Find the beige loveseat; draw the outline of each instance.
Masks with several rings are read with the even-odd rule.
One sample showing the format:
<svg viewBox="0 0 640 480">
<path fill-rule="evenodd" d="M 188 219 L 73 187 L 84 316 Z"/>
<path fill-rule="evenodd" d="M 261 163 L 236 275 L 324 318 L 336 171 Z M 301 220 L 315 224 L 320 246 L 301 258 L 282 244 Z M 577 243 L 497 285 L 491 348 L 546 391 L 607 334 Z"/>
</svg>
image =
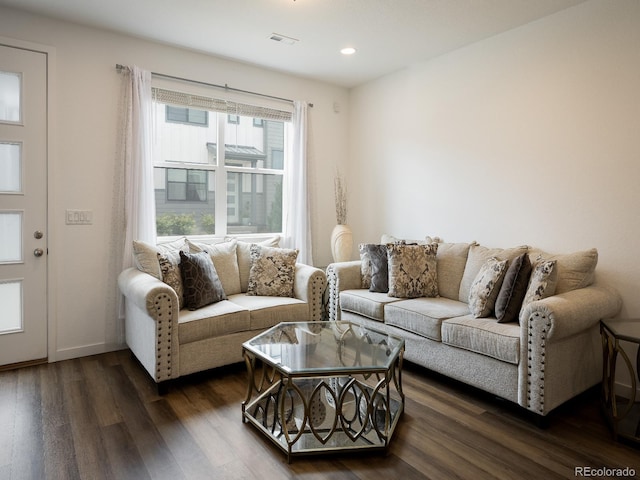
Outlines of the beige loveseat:
<svg viewBox="0 0 640 480">
<path fill-rule="evenodd" d="M 435 258 L 436 297 L 400 298 L 363 288 L 363 282 L 368 280 L 363 260 L 330 264 L 327 269 L 328 289 L 328 312 L 330 320 L 354 321 L 403 337 L 406 343 L 405 359 L 513 402 L 538 415 L 540 420 L 559 405 L 600 382 L 602 374 L 602 355 L 598 320 L 616 315 L 621 310 L 621 297 L 614 289 L 594 282 L 597 253 L 595 249 L 564 255 L 551 255 L 526 246 L 507 249 L 490 249 L 474 243 L 438 243 Z M 550 260 L 557 275 L 543 285 L 553 289 L 516 307 L 514 322 L 502 323 L 497 320 L 493 305 L 479 318 L 471 312 L 470 295 L 474 284 L 482 281 L 480 271 L 491 260 L 507 260 L 507 266 L 517 258 L 522 262 L 526 251 L 532 270 Z M 393 274 L 389 270 L 388 277 L 391 283 Z M 526 280 L 525 289 L 532 287 Z M 537 293 L 527 289 L 527 295 Z"/>
<path fill-rule="evenodd" d="M 322 270 L 295 262 L 292 296 L 248 295 L 252 262 L 250 246 L 275 247 L 279 243 L 277 238 L 255 244 L 234 240 L 216 244 L 203 244 L 181 239 L 168 244 L 152 246 L 137 241 L 133 247 L 138 268 L 125 269 L 118 277 L 119 288 L 125 297 L 125 315 L 126 343 L 157 384 L 189 374 L 242 361 L 242 343 L 263 331 L 283 321 L 316 321 L 322 319 L 322 297 L 326 284 L 326 276 Z M 179 307 L 184 302 L 179 296 L 180 284 L 172 286 L 167 274 L 158 262 L 159 254 L 172 258 L 176 264 L 180 249 L 194 253 L 201 252 L 204 248 L 210 256 L 227 298 L 194 310 Z"/>
</svg>

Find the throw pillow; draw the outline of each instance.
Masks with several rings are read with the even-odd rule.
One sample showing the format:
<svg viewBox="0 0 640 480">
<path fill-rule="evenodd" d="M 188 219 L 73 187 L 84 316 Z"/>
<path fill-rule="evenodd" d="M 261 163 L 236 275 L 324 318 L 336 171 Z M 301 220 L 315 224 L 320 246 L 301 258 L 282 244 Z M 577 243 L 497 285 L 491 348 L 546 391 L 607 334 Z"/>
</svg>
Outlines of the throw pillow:
<svg viewBox="0 0 640 480">
<path fill-rule="evenodd" d="M 163 243 L 156 245 L 151 245 L 145 242 L 134 240 L 133 245 L 134 263 L 139 270 L 149 274 L 162 281 L 162 274 L 158 260 L 157 253 L 177 252 L 180 250 L 188 251 L 188 247 L 186 243 L 186 238 L 183 237 L 171 242 Z"/>
<path fill-rule="evenodd" d="M 498 248 L 494 248 L 490 249 L 486 247 L 473 243 L 470 247 L 463 275 L 460 284 L 459 296 L 458 300 L 464 302 L 468 302 L 470 288 L 481 268 L 489 258 L 495 257 L 500 260 L 506 260 L 511 261 L 518 256 L 528 251 L 528 246 L 520 246 L 506 249 Z"/>
<path fill-rule="evenodd" d="M 224 289 L 227 296 L 229 295 L 241 293 L 241 289 L 239 269 L 237 255 L 237 239 L 232 240 L 220 243 L 213 244 L 197 243 L 187 240 L 190 252 L 195 253 L 203 251 L 207 251 L 210 255 Z"/>
<path fill-rule="evenodd" d="M 183 284 L 181 276 L 181 271 L 179 266 L 180 262 L 180 257 L 179 252 L 171 252 L 167 253 L 158 253 L 157 256 L 161 272 L 162 272 L 162 281 L 171 287 L 176 293 L 178 298 L 179 308 L 182 309 L 184 305 L 184 301 Z"/>
<path fill-rule="evenodd" d="M 556 260 L 544 260 L 535 264 L 522 305 L 523 307 L 532 302 L 546 298 L 555 294 L 557 279 Z"/>
<path fill-rule="evenodd" d="M 470 247 L 470 243 L 439 243 L 437 253 L 437 267 L 438 293 L 440 296 L 454 300 L 458 300 L 460 285 L 464 272 Z"/>
<path fill-rule="evenodd" d="M 516 321 L 524 299 L 531 274 L 532 266 L 528 254 L 522 254 L 512 261 L 507 270 L 495 304 L 495 315 L 499 323 L 507 323 Z"/>
<path fill-rule="evenodd" d="M 389 289 L 388 295 L 392 297 L 408 298 L 427 297 L 438 297 L 438 291 L 436 257 L 438 246 L 437 242 L 426 245 L 415 245 L 387 244 Z"/>
<path fill-rule="evenodd" d="M 592 249 L 565 254 L 559 254 L 553 255 L 537 250 L 530 252 L 530 258 L 534 263 L 541 260 L 556 260 L 557 278 L 557 282 L 555 294 L 558 294 L 589 286 L 594 282 L 596 265 L 598 261 L 598 253 L 597 249 L 593 248 Z"/>
<path fill-rule="evenodd" d="M 278 235 L 259 242 L 252 243 L 239 240 L 237 242 L 237 259 L 239 271 L 241 290 L 241 292 L 247 292 L 251 265 L 251 246 L 255 244 L 262 246 L 273 247 L 279 247 L 280 238 Z"/>
<path fill-rule="evenodd" d="M 180 267 L 184 293 L 184 306 L 190 310 L 195 310 L 204 306 L 223 300 L 227 298 L 210 256 L 207 252 L 191 253 L 180 251 Z"/>
<path fill-rule="evenodd" d="M 358 247 L 359 249 L 361 264 L 361 284 L 362 288 L 368 289 L 371 285 L 371 281 L 372 269 L 371 260 L 368 248 L 369 244 L 365 244 L 361 243 Z"/>
<path fill-rule="evenodd" d="M 471 286 L 468 301 L 471 314 L 476 318 L 486 317 L 490 315 L 494 308 L 495 302 L 502 283 L 508 262 L 508 260 L 502 260 L 492 257 L 485 262 L 476 276 Z"/>
<path fill-rule="evenodd" d="M 367 247 L 368 252 L 371 263 L 371 278 L 369 291 L 374 292 L 387 293 L 389 288 L 388 283 L 388 267 L 387 246 L 385 245 L 368 244 Z"/>
<path fill-rule="evenodd" d="M 295 268 L 298 250 L 262 246 L 253 244 L 251 247 L 251 265 L 248 284 L 247 295 L 275 296 L 286 297 L 293 297 L 294 292 Z"/>
</svg>

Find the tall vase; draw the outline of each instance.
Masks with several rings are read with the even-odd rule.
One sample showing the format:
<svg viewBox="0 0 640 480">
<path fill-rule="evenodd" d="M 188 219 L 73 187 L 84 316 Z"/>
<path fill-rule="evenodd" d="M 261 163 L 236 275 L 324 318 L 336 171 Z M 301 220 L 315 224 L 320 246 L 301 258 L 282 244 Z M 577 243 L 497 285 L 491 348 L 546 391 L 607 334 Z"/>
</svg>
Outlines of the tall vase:
<svg viewBox="0 0 640 480">
<path fill-rule="evenodd" d="M 334 228 L 331 235 L 331 249 L 334 262 L 343 262 L 351 260 L 351 258 L 353 247 L 353 239 L 352 232 L 349 226 L 344 224 L 337 224 Z"/>
</svg>

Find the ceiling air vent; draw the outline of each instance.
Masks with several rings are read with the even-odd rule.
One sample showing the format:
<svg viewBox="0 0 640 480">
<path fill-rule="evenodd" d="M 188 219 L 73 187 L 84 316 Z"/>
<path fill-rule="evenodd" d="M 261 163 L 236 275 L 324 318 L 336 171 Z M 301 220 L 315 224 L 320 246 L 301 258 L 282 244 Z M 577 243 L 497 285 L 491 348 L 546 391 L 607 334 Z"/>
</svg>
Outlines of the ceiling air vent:
<svg viewBox="0 0 640 480">
<path fill-rule="evenodd" d="M 294 38 L 283 35 L 276 33 L 272 33 L 269 37 L 269 39 L 283 44 L 292 45 L 299 41 L 299 40 Z"/>
</svg>

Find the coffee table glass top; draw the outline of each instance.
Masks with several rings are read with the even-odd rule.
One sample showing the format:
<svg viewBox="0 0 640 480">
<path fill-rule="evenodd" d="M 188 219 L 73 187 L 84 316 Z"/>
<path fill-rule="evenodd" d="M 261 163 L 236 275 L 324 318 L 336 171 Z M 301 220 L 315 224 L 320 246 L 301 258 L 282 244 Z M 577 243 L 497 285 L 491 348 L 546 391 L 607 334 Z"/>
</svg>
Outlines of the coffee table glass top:
<svg viewBox="0 0 640 480">
<path fill-rule="evenodd" d="M 320 374 L 328 374 L 344 372 L 375 372 L 389 369 L 404 347 L 404 340 L 386 333 L 350 322 L 293 322 L 279 324 L 243 344 L 244 348 L 264 361 L 291 375 L 315 373 Z"/>
</svg>

